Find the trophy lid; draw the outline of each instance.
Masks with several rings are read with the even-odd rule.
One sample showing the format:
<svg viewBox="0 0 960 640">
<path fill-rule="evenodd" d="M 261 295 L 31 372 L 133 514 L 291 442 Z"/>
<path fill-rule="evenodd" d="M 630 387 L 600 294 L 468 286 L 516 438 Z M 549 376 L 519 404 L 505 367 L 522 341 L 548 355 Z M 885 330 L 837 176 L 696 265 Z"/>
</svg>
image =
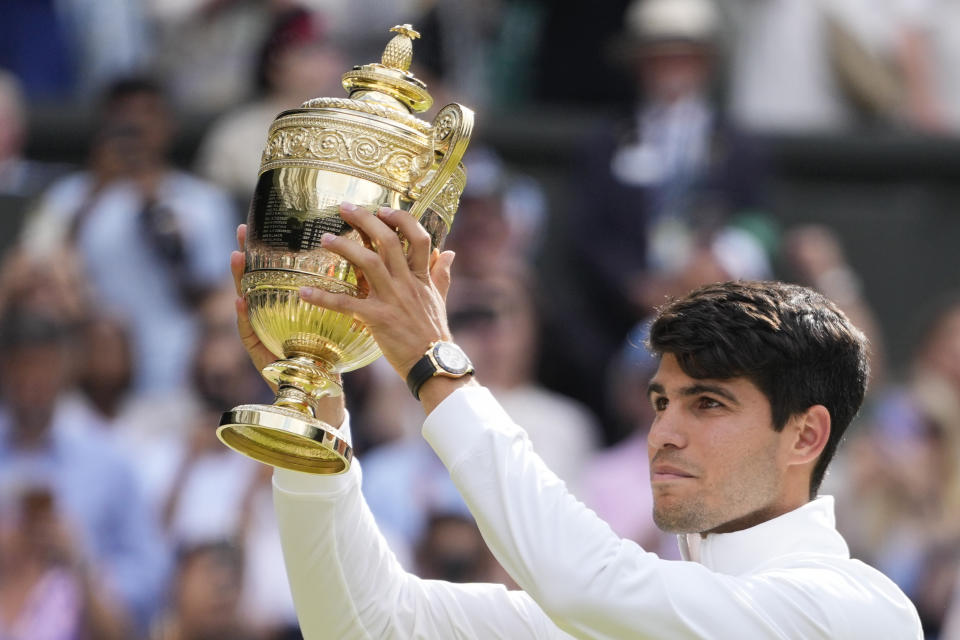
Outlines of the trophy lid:
<svg viewBox="0 0 960 640">
<path fill-rule="evenodd" d="M 396 25 L 389 31 L 397 33 L 386 46 L 380 63 L 372 63 L 355 67 L 342 76 L 342 83 L 352 99 L 380 103 L 408 113 L 418 113 L 429 109 L 433 101 L 424 83 L 408 71 L 412 60 L 412 40 L 421 36 L 410 24 Z"/>
</svg>

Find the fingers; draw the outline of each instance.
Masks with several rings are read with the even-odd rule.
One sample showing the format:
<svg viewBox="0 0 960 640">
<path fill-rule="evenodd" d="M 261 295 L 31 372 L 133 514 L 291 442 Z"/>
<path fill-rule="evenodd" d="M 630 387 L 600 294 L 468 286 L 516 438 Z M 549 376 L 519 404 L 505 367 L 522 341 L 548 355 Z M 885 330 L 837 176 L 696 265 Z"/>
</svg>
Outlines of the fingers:
<svg viewBox="0 0 960 640">
<path fill-rule="evenodd" d="M 247 233 L 247 224 L 240 224 L 237 228 L 237 240 L 238 248 L 240 252 L 244 252 L 245 248 Z"/>
<path fill-rule="evenodd" d="M 268 350 L 256 334 L 250 322 L 248 312 L 248 306 L 244 298 L 240 297 L 235 300 L 235 307 L 237 315 L 237 328 L 242 343 L 255 367 L 259 371 L 278 358 Z M 268 383 L 273 388 L 274 384 Z"/>
<path fill-rule="evenodd" d="M 363 279 L 375 290 L 386 290 L 392 277 L 384 261 L 379 254 L 348 238 L 325 233 L 321 237 L 321 246 L 341 256 L 350 262 L 362 272 Z M 402 268 L 406 268 L 405 261 Z"/>
<path fill-rule="evenodd" d="M 456 254 L 452 251 L 444 251 L 437 256 L 432 265 L 430 275 L 434 285 L 441 296 L 445 301 L 451 282 L 451 272 L 453 261 Z"/>
<path fill-rule="evenodd" d="M 300 287 L 299 293 L 302 300 L 312 304 L 348 315 L 353 316 L 359 307 L 358 303 L 361 302 L 358 299 L 346 294 L 331 293 L 322 289 L 311 287 Z"/>
<path fill-rule="evenodd" d="M 245 266 L 245 261 L 244 254 L 239 251 L 232 251 L 230 258 L 230 267 L 234 282 L 236 291 L 238 296 L 242 296 L 243 294 L 241 290 L 241 281 Z"/>
<path fill-rule="evenodd" d="M 369 237 L 376 252 L 380 256 L 379 260 L 383 262 L 390 273 L 396 275 L 408 268 L 406 258 L 403 253 L 402 245 L 396 231 L 365 209 L 349 203 L 342 203 L 341 208 L 341 217 L 353 227 L 364 233 Z M 366 273 L 369 280 L 370 274 Z"/>
<path fill-rule="evenodd" d="M 427 231 L 407 212 L 401 210 L 384 207 L 380 207 L 377 213 L 378 217 L 390 227 L 398 230 L 407 239 L 410 244 L 407 255 L 407 262 L 411 270 L 418 276 L 427 276 L 429 272 L 429 265 L 431 253 L 431 238 Z"/>
<path fill-rule="evenodd" d="M 235 306 L 237 317 L 238 332 L 244 346 L 249 350 L 251 346 L 255 346 L 255 341 L 259 341 L 250 323 L 247 311 L 247 304 L 243 297 L 238 297 L 235 301 Z"/>
</svg>

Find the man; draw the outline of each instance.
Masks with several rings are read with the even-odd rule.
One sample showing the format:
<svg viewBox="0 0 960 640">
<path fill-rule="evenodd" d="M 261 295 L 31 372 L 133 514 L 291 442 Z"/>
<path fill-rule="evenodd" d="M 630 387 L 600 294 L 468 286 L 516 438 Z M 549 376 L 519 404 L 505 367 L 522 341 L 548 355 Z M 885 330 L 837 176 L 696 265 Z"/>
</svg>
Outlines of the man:
<svg viewBox="0 0 960 640">
<path fill-rule="evenodd" d="M 910 638 L 922 638 L 915 607 L 889 579 L 850 556 L 834 526 L 831 497 L 813 498 L 842 434 L 863 400 L 867 377 L 865 340 L 834 305 L 812 290 L 776 283 L 729 283 L 705 287 L 663 308 L 651 328 L 650 344 L 661 362 L 648 388 L 655 415 L 649 438 L 655 519 L 662 528 L 678 533 L 687 562 L 664 561 L 616 535 L 595 514 L 579 503 L 533 451 L 525 434 L 470 375 L 415 378 L 412 385 L 428 416 L 423 430 L 469 506 L 492 552 L 524 591 L 483 584 L 462 585 L 420 580 L 402 571 L 390 553 L 360 495 L 360 463 L 340 477 L 316 477 L 280 470 L 275 474 L 275 499 L 289 574 L 302 627 L 307 638 Z M 431 252 L 428 234 L 402 211 L 380 209 L 376 216 L 345 203 L 340 215 L 368 235 L 377 252 L 339 237 L 325 235 L 322 245 L 360 266 L 371 288 L 365 300 L 303 288 L 303 299 L 350 314 L 368 326 L 392 366 L 403 376 L 422 370 L 421 359 L 431 342 L 451 340 L 443 308 L 453 254 Z M 241 336 L 256 363 L 269 357 L 246 323 L 243 303 L 239 303 Z M 347 427 L 342 402 L 331 400 L 320 410 L 324 420 Z M 235 275 L 243 269 L 239 252 L 231 258 Z M 411 243 L 404 257 L 396 230 Z"/>
<path fill-rule="evenodd" d="M 224 192 L 172 166 L 169 157 L 175 126 L 162 88 L 150 79 L 135 77 L 117 80 L 104 92 L 98 132 L 92 146 L 88 168 L 57 181 L 48 190 L 23 228 L 24 247 L 42 259 L 62 252 L 64 246 L 76 248 L 99 304 L 126 317 L 130 324 L 135 365 L 134 394 L 142 396 L 173 394 L 188 383 L 190 357 L 200 331 L 195 314 L 197 304 L 227 276 L 223 265 L 230 249 L 230 231 L 235 223 L 233 206 Z"/>
</svg>

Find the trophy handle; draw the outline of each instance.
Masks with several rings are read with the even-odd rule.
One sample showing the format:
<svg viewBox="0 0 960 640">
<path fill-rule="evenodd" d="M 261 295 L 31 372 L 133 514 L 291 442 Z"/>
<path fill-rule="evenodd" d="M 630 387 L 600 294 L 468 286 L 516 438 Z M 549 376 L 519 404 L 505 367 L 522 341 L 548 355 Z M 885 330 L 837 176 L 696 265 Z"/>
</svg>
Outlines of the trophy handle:
<svg viewBox="0 0 960 640">
<path fill-rule="evenodd" d="M 442 157 L 437 168 L 424 186 L 411 208 L 409 213 L 418 221 L 427 209 L 444 188 L 459 164 L 469 143 L 474 123 L 474 111 L 462 105 L 453 103 L 445 106 L 437 114 L 433 123 L 433 141 L 434 153 L 441 153 Z"/>
</svg>

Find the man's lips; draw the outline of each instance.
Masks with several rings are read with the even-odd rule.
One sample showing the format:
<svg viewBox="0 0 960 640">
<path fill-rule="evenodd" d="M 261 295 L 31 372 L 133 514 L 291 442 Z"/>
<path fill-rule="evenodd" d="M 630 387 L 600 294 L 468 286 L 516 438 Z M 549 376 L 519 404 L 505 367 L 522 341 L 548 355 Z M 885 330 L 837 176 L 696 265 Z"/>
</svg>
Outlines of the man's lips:
<svg viewBox="0 0 960 640">
<path fill-rule="evenodd" d="M 657 464 L 652 467 L 651 474 L 652 481 L 662 481 L 694 478 L 692 474 L 678 467 L 666 464 Z"/>
</svg>

